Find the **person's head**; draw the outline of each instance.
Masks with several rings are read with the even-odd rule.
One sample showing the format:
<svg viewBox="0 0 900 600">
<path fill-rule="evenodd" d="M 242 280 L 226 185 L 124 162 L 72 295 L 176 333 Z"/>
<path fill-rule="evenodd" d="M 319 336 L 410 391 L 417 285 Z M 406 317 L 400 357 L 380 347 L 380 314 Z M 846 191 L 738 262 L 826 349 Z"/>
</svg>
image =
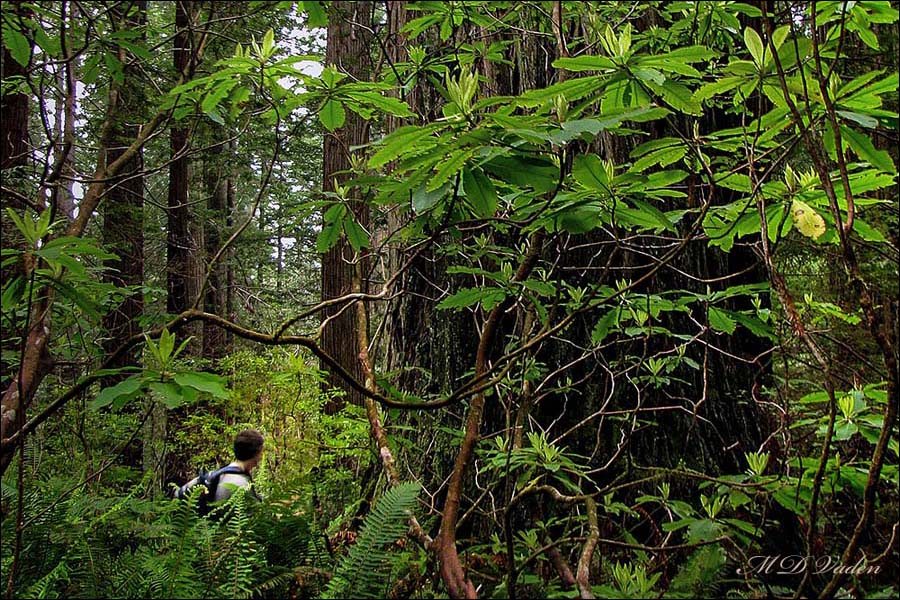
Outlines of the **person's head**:
<svg viewBox="0 0 900 600">
<path fill-rule="evenodd" d="M 259 431 L 252 429 L 246 429 L 237 434 L 234 441 L 234 452 L 235 458 L 243 463 L 249 468 L 253 468 L 258 464 L 262 454 L 263 444 L 263 436 Z"/>
</svg>

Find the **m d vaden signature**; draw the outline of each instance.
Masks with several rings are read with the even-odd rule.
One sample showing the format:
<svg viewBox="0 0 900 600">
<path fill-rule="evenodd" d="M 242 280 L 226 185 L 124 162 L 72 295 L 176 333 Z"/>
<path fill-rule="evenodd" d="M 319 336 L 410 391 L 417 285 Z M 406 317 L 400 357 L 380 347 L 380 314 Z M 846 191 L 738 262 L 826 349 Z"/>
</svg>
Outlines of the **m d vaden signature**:
<svg viewBox="0 0 900 600">
<path fill-rule="evenodd" d="M 880 567 L 867 564 L 863 558 L 852 565 L 842 564 L 839 557 L 833 556 L 773 555 L 758 555 L 749 558 L 747 569 L 738 569 L 738 574 L 771 575 L 802 575 L 810 566 L 813 574 L 874 575 L 880 573 Z"/>
</svg>

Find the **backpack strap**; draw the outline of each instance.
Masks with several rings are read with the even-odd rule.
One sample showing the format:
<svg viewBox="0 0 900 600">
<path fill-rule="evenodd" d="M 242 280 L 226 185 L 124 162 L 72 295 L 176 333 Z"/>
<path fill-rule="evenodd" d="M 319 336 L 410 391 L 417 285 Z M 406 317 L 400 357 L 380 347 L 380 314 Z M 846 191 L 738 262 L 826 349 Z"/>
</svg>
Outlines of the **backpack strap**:
<svg viewBox="0 0 900 600">
<path fill-rule="evenodd" d="M 207 479 L 208 483 L 208 495 L 209 501 L 213 501 L 218 487 L 221 476 L 227 474 L 236 474 L 245 476 L 250 481 L 252 481 L 252 476 L 242 468 L 235 465 L 228 465 L 209 474 Z"/>
</svg>

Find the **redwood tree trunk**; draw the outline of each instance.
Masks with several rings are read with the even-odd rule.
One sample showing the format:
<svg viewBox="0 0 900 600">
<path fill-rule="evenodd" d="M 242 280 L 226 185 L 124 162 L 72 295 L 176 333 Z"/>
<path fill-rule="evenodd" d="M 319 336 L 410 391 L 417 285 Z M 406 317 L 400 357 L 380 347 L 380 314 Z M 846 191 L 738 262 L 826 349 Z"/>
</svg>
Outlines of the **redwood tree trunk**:
<svg viewBox="0 0 900 600">
<path fill-rule="evenodd" d="M 197 266 L 198 245 L 195 239 L 189 200 L 190 165 L 187 153 L 190 145 L 189 132 L 182 124 L 175 123 L 171 129 L 170 146 L 172 157 L 169 170 L 169 182 L 167 204 L 167 312 L 179 313 L 191 307 L 198 293 Z M 189 73 L 192 69 L 192 48 L 190 28 L 194 11 L 194 1 L 178 1 L 175 6 L 175 18 L 174 65 L 176 73 Z M 182 335 L 189 335 L 194 332 L 182 329 Z"/>
<path fill-rule="evenodd" d="M 349 75 L 352 80 L 367 80 L 370 69 L 368 32 L 362 27 L 372 23 L 372 2 L 337 1 L 332 3 L 327 35 L 326 63 Z M 348 110 L 344 126 L 325 136 L 323 152 L 323 191 L 334 192 L 336 180 L 339 185 L 349 177 L 339 172 L 350 169 L 350 148 L 368 143 L 368 127 L 366 121 Z M 360 381 L 364 378 L 353 341 L 357 339 L 354 311 L 346 309 L 342 314 L 332 319 L 323 331 L 322 348 Z M 351 292 L 354 254 L 348 243 L 343 239 L 322 258 L 322 300 L 339 297 Z M 346 395 L 343 399 L 330 402 L 326 407 L 326 412 L 335 413 L 346 400 L 361 406 L 364 398 L 336 375 L 331 375 L 327 386 L 345 391 Z M 351 208 L 357 221 L 367 229 L 369 222 L 368 206 L 362 202 L 351 202 Z M 332 307 L 322 317 L 327 318 L 337 313 L 340 307 Z"/>
<path fill-rule="evenodd" d="M 46 349 L 45 336 L 36 328 L 33 319 L 30 331 L 22 331 L 17 334 L 39 344 L 26 344 L 17 373 L 14 366 L 0 361 L 2 383 L 5 387 L 0 408 L 0 439 L 9 437 L 24 423 L 24 410 L 30 402 L 49 365 L 49 355 Z M 23 93 L 10 93 L 0 96 L 0 153 L 0 166 L 3 170 L 26 167 L 30 161 L 28 133 L 29 97 Z M 12 199 L 3 192 L 0 196 L 2 232 L 5 246 L 22 250 L 26 249 L 25 241 L 4 211 Z M 26 68 L 15 60 L 4 44 L 2 51 L 2 77 L 4 81 L 11 77 L 26 76 Z M 2 269 L 0 275 L 4 284 L 16 277 L 27 277 L 31 267 L 20 261 Z M 12 18 L 29 16 L 29 10 L 22 1 L 16 0 L 8 11 Z M 0 473 L 5 472 L 14 454 L 11 448 L 0 456 Z M 38 298 L 31 312 L 33 316 L 39 315 L 44 303 Z M 18 349 L 4 335 L 3 348 L 13 352 Z M 5 182 L 9 173 L 4 173 Z"/>
<path fill-rule="evenodd" d="M 226 173 L 227 155 L 220 140 L 214 139 L 213 144 L 208 151 L 204 167 L 204 184 L 207 200 L 207 216 L 204 229 L 204 239 L 207 261 L 211 261 L 219 250 L 222 242 L 221 232 L 226 223 L 229 185 L 229 177 Z M 229 256 L 223 255 L 217 262 L 207 265 L 208 279 L 204 294 L 204 306 L 206 311 L 217 314 L 225 314 L 226 305 L 225 288 L 227 282 L 226 263 Z M 204 358 L 218 359 L 225 355 L 226 348 L 225 332 L 221 328 L 205 322 L 203 328 L 203 343 L 202 354 Z M 224 131 L 216 127 L 213 137 L 224 137 Z"/>
<path fill-rule="evenodd" d="M 143 247 L 144 243 L 143 226 L 144 204 L 143 151 L 139 150 L 124 166 L 120 175 L 108 190 L 106 199 L 101 206 L 104 246 L 117 256 L 109 265 L 113 268 L 106 272 L 105 279 L 118 287 L 143 285 Z M 108 161 L 116 160 L 138 135 L 138 127 L 135 123 L 143 121 L 143 116 L 140 107 L 142 101 L 141 84 L 136 79 L 139 74 L 126 66 L 123 83 L 118 88 L 119 106 L 108 152 Z M 139 320 L 143 313 L 143 293 L 138 290 L 126 296 L 119 306 L 106 315 L 103 322 L 108 335 L 102 346 L 108 354 L 113 352 L 128 338 L 140 332 Z M 142 30 L 146 22 L 146 0 L 116 6 L 116 14 L 123 28 Z M 111 368 L 139 365 L 138 351 L 134 349 L 121 355 Z M 122 378 L 106 379 L 106 385 L 112 385 Z"/>
<path fill-rule="evenodd" d="M 11 186 L 14 179 L 6 170 L 25 166 L 29 163 L 28 138 L 29 99 L 26 93 L 9 93 L 0 96 L 0 165 L 3 171 L 4 186 Z M 16 202 L 3 192 L 0 196 L 0 224 L 5 247 L 24 250 L 24 240 L 12 222 L 6 215 L 5 208 Z M 4 45 L 0 67 L 3 80 L 25 75 L 25 68 L 16 61 Z M 0 281 L 5 285 L 24 273 L 21 263 L 14 263 L 0 268 Z M 12 377 L 12 365 L 4 359 L 0 359 L 0 382 L 5 385 Z M 2 343 L 3 355 L 16 351 L 10 338 L 16 337 L 7 332 Z M 22 2 L 16 0 L 10 10 L 11 14 L 22 14 Z"/>
</svg>

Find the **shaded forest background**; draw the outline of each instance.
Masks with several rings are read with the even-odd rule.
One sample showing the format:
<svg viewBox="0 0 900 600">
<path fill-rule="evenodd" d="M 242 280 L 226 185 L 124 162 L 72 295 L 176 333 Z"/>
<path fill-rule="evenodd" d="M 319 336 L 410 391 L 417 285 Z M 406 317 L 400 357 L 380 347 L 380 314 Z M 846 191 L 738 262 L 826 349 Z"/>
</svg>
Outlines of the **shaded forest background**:
<svg viewBox="0 0 900 600">
<path fill-rule="evenodd" d="M 2 310 L 0 443 L 3 593 L 8 597 L 893 597 L 898 591 L 898 493 L 898 11 L 895 2 L 234 2 L 195 1 L 10 2 L 2 6 Z M 171 488 L 231 459 L 229 442 L 246 426 L 263 431 L 267 449 L 255 479 L 262 503 L 236 494 L 223 521 L 200 519 L 191 503 L 169 500 Z"/>
</svg>

